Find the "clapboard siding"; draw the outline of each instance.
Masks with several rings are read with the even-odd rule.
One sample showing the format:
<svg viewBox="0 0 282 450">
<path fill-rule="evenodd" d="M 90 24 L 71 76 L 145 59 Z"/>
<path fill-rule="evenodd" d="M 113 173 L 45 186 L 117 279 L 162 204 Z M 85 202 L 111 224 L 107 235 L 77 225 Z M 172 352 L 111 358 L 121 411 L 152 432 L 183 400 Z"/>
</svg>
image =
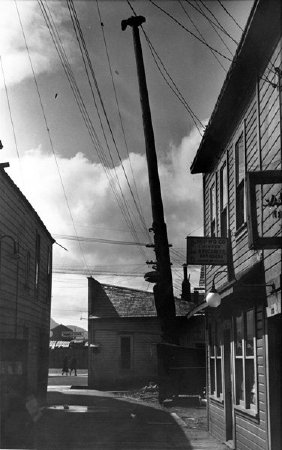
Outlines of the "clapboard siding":
<svg viewBox="0 0 282 450">
<path fill-rule="evenodd" d="M 257 267 L 259 260 L 262 265 L 266 283 L 279 283 L 278 279 L 281 274 L 281 249 L 257 251 L 249 248 L 247 223 L 238 230 L 236 228 L 235 144 L 242 131 L 244 131 L 245 155 L 245 165 L 246 171 L 274 170 L 281 170 L 281 103 L 281 97 L 277 88 L 277 75 L 273 72 L 274 67 L 281 67 L 281 38 L 259 75 L 255 89 L 249 91 L 249 96 L 246 100 L 246 107 L 238 121 L 229 132 L 229 137 L 224 136 L 221 143 L 220 136 L 216 136 L 222 152 L 212 163 L 204 177 L 204 227 L 206 234 L 210 236 L 210 187 L 216 182 L 217 214 L 216 224 L 217 236 L 220 236 L 219 185 L 219 172 L 224 160 L 228 160 L 228 216 L 231 235 L 232 258 L 236 278 L 247 270 Z M 236 449 L 241 450 L 263 450 L 268 448 L 269 439 L 268 432 L 269 413 L 267 375 L 267 341 L 265 337 L 265 322 L 267 321 L 265 307 L 267 300 L 271 295 L 271 288 L 266 287 L 258 291 L 253 290 L 253 303 L 256 307 L 256 378 L 258 408 L 256 417 L 234 407 L 235 425 L 234 429 Z M 281 190 L 281 185 L 270 185 L 256 186 L 256 209 L 258 229 L 263 237 L 281 235 L 281 219 L 273 217 L 265 204 L 272 194 L 277 195 Z M 224 404 L 218 403 L 209 398 L 209 424 L 210 432 L 220 440 L 224 440 L 225 427 Z M 214 275 L 223 268 L 218 266 L 206 266 L 206 290 L 210 289 Z M 237 296 L 234 289 L 234 300 L 231 294 L 223 299 L 228 303 L 224 311 L 225 317 L 231 318 L 234 314 L 232 301 L 236 305 Z M 216 289 L 222 287 L 227 281 L 226 273 L 216 277 Z M 246 290 L 246 300 L 252 298 L 252 292 Z M 257 282 L 263 284 L 263 276 L 259 274 Z M 209 325 L 213 322 L 213 315 L 208 316 Z M 210 394 L 210 374 L 208 380 L 208 391 Z M 244 300 L 244 295 L 237 299 Z M 208 363 L 208 372 L 210 368 Z"/>
<path fill-rule="evenodd" d="M 25 340 L 27 344 L 27 387 L 31 392 L 44 394 L 44 388 L 46 391 L 48 372 L 48 342 L 50 318 L 51 286 L 51 273 L 48 277 L 48 256 L 52 249 L 53 240 L 43 223 L 28 201 L 3 169 L 0 169 L 0 236 L 10 236 L 12 239 L 6 237 L 1 239 L 0 266 L 0 339 L 8 339 Z M 38 294 L 36 295 L 35 287 L 36 243 L 36 233 L 40 234 L 40 248 Z M 13 256 L 13 244 L 15 240 L 19 246 L 19 257 Z M 30 257 L 30 269 L 27 277 L 27 256 L 28 252 Z M 41 339 L 46 341 L 46 349 L 42 348 Z M 37 378 L 40 371 L 42 379 Z M 39 371 L 39 366 L 44 369 Z"/>
<path fill-rule="evenodd" d="M 225 440 L 225 436 L 224 429 L 223 430 L 222 424 L 224 420 L 224 410 L 223 406 L 214 402 L 210 401 L 209 408 L 210 415 L 209 426 L 209 430 L 218 440 L 223 441 Z"/>
<path fill-rule="evenodd" d="M 157 319 L 128 320 L 123 318 L 116 320 L 96 320 L 92 330 L 92 341 L 99 346 L 98 350 L 89 350 L 89 386 L 99 388 L 118 386 L 146 382 L 157 378 L 157 367 L 156 344 L 161 341 L 161 333 L 159 323 Z M 120 337 L 124 335 L 131 337 L 131 367 L 127 370 L 121 369 L 120 360 Z"/>
</svg>

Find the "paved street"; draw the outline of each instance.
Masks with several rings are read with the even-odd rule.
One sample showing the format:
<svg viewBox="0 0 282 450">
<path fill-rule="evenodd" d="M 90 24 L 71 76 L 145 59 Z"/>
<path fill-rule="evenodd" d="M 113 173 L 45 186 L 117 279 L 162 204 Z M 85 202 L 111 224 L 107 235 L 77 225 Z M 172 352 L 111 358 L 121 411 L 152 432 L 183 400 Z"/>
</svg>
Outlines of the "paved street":
<svg viewBox="0 0 282 450">
<path fill-rule="evenodd" d="M 179 406 L 165 408 L 155 404 L 120 396 L 114 393 L 89 390 L 85 388 L 75 389 L 70 387 L 71 381 L 81 381 L 84 377 L 73 377 L 51 376 L 49 382 L 47 404 L 42 417 L 35 426 L 35 448 L 39 450 L 73 449 L 116 450 L 132 450 L 169 449 L 198 450 L 202 449 L 215 450 L 222 450 L 227 448 L 211 438 L 205 429 L 205 408 Z"/>
</svg>

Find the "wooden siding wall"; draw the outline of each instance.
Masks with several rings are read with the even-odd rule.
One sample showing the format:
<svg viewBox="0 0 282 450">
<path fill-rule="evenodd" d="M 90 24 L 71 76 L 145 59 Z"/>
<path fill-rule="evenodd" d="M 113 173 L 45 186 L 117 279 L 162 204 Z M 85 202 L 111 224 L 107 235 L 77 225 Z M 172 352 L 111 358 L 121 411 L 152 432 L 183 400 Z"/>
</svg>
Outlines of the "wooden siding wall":
<svg viewBox="0 0 282 450">
<path fill-rule="evenodd" d="M 99 345 L 98 349 L 89 348 L 89 369 L 88 378 L 89 386 L 101 387 L 118 385 L 128 383 L 132 384 L 144 381 L 144 382 L 152 380 L 157 377 L 157 365 L 156 344 L 161 341 L 159 324 L 157 320 L 148 321 L 144 320 L 140 321 L 121 320 L 108 322 L 96 320 L 92 331 L 90 331 L 94 343 Z M 120 336 L 127 335 L 132 337 L 132 356 L 131 360 L 132 364 L 131 369 L 126 370 L 122 370 L 120 366 Z"/>
<path fill-rule="evenodd" d="M 281 96 L 276 88 L 270 82 L 277 84 L 278 79 L 273 70 L 273 66 L 282 69 L 281 58 L 281 39 L 267 66 L 258 79 L 257 90 L 251 93 L 250 101 L 236 129 L 232 131 L 230 140 L 226 145 L 222 155 L 213 171 L 204 175 L 204 227 L 206 235 L 210 235 L 210 187 L 216 182 L 217 215 L 216 220 L 216 236 L 220 236 L 219 218 L 219 171 L 223 163 L 227 158 L 228 170 L 228 220 L 230 229 L 235 276 L 252 266 L 259 261 L 263 261 L 266 283 L 275 282 L 280 291 L 276 294 L 281 296 L 281 287 L 279 279 L 281 274 L 281 249 L 269 250 L 251 250 L 248 246 L 248 234 L 247 227 L 243 226 L 240 230 L 236 230 L 235 164 L 234 153 L 234 145 L 243 130 L 247 157 L 245 161 L 247 171 L 272 170 L 281 170 Z M 255 449 L 268 449 L 267 424 L 267 401 L 265 332 L 264 327 L 266 319 L 265 307 L 261 305 L 257 310 L 256 332 L 257 337 L 258 409 L 258 418 L 254 418 L 235 410 L 236 449 L 240 450 Z M 281 219 L 274 219 L 263 207 L 270 195 L 279 193 L 282 185 L 268 185 L 257 189 L 258 207 L 257 215 L 259 230 L 264 237 L 281 233 Z M 224 441 L 224 404 L 210 400 L 209 409 L 209 426 L 211 433 L 219 439 Z M 206 266 L 206 290 L 210 289 L 214 274 L 225 267 Z M 216 277 L 216 288 L 227 281 L 226 273 Z M 266 296 L 270 296 L 270 289 L 266 289 Z"/>
<path fill-rule="evenodd" d="M 0 339 L 28 339 L 28 381 L 29 389 L 36 390 L 37 377 L 39 366 L 46 363 L 48 369 L 48 352 L 46 361 L 40 361 L 40 336 L 45 334 L 49 339 L 50 307 L 51 295 L 49 281 L 47 276 L 48 252 L 52 251 L 52 239 L 34 211 L 16 188 L 0 170 L 0 234 L 12 236 L 14 240 L 19 241 L 19 258 L 13 257 L 13 242 L 9 239 L 5 238 L 1 240 L 0 267 Z M 35 261 L 36 233 L 39 233 L 41 239 L 40 248 L 40 259 L 39 285 L 38 297 L 35 292 Z M 30 269 L 28 284 L 26 283 L 27 257 L 28 251 L 30 255 Z"/>
<path fill-rule="evenodd" d="M 281 250 L 266 250 L 262 251 L 250 250 L 248 246 L 248 234 L 246 225 L 240 230 L 236 230 L 236 219 L 235 168 L 234 145 L 240 134 L 244 131 L 246 166 L 246 171 L 252 171 L 281 169 L 281 125 L 280 121 L 281 107 L 281 95 L 271 83 L 277 83 L 277 75 L 273 73 L 273 67 L 281 67 L 281 40 L 280 40 L 266 68 L 258 78 L 257 92 L 253 90 L 250 102 L 243 115 L 241 121 L 233 132 L 213 172 L 204 175 L 204 184 L 205 188 L 204 197 L 205 208 L 204 213 L 204 228 L 206 236 L 210 235 L 210 191 L 212 184 L 216 183 L 216 200 L 217 204 L 216 229 L 216 236 L 220 236 L 219 185 L 219 170 L 227 159 L 228 169 L 228 225 L 231 232 L 231 240 L 235 275 L 252 266 L 260 260 L 264 259 L 266 281 L 272 280 L 281 274 Z M 259 226 L 263 236 L 272 236 L 281 233 L 281 220 L 273 218 L 263 206 L 271 194 L 280 192 L 281 185 L 265 185 L 262 190 L 262 196 L 259 195 L 260 188 L 257 189 L 259 198 L 257 216 Z M 206 269 L 207 279 L 207 289 L 210 288 L 214 274 L 224 268 L 216 266 L 211 266 Z M 226 274 L 217 277 L 217 285 L 219 286 L 227 280 Z"/>
</svg>

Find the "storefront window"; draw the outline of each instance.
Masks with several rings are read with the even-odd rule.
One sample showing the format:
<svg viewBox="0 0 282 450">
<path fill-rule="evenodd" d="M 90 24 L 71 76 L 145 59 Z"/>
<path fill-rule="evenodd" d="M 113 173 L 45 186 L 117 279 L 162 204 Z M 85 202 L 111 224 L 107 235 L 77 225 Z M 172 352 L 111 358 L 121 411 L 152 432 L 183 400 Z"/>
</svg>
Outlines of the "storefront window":
<svg viewBox="0 0 282 450">
<path fill-rule="evenodd" d="M 255 313 L 254 309 L 250 309 L 235 317 L 234 324 L 234 344 L 235 350 L 234 354 L 235 362 L 234 366 L 235 368 L 235 388 L 236 392 L 235 403 L 245 409 L 249 409 L 256 410 L 257 406 L 256 368 L 255 351 Z"/>
<path fill-rule="evenodd" d="M 222 381 L 222 331 L 219 322 L 216 322 L 211 325 L 209 332 L 209 342 L 210 364 L 210 394 L 216 398 L 222 400 L 223 396 Z"/>
</svg>

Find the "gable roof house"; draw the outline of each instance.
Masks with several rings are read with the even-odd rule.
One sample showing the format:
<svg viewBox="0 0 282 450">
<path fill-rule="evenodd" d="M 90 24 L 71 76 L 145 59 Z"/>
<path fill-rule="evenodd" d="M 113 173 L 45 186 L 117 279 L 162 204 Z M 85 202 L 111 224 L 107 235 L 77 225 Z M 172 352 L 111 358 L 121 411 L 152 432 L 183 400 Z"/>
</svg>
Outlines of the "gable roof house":
<svg viewBox="0 0 282 450">
<path fill-rule="evenodd" d="M 153 293 L 134 289 L 101 284 L 91 276 L 88 281 L 89 302 L 88 306 L 89 316 L 88 326 L 89 348 L 88 384 L 90 388 L 102 389 L 113 389 L 132 386 L 143 385 L 150 381 L 156 381 L 158 375 L 157 344 L 161 342 L 161 330 L 155 306 Z M 197 318 L 188 330 L 186 316 L 190 308 L 188 302 L 176 298 L 176 314 L 179 325 L 180 343 L 185 347 L 201 348 L 204 343 L 204 333 L 199 332 L 199 323 Z"/>
<path fill-rule="evenodd" d="M 208 330 L 207 354 L 208 358 L 208 407 L 209 429 L 214 436 L 239 450 L 277 449 L 282 448 L 281 433 L 281 384 L 282 380 L 281 361 L 281 340 L 282 336 L 281 309 L 281 185 L 282 181 L 281 162 L 282 61 L 281 24 L 281 0 L 255 0 L 239 45 L 200 145 L 191 167 L 191 173 L 203 173 L 204 207 L 204 236 L 228 238 L 230 245 L 229 263 L 228 267 L 216 266 L 206 266 L 205 273 L 206 294 L 214 284 L 216 291 L 206 299 L 216 299 L 216 303 L 204 303 Z"/>
<path fill-rule="evenodd" d="M 24 443 L 18 440 L 21 436 L 22 424 L 17 423 L 15 416 L 20 409 L 20 405 L 24 405 L 29 394 L 43 399 L 47 392 L 48 368 L 49 331 L 51 298 L 52 264 L 52 246 L 54 240 L 39 217 L 26 198 L 5 171 L 6 162 L 0 166 L 0 317 L 0 380 L 1 388 L 0 409 L 1 423 L 0 444 L 1 448 L 21 447 Z"/>
</svg>

